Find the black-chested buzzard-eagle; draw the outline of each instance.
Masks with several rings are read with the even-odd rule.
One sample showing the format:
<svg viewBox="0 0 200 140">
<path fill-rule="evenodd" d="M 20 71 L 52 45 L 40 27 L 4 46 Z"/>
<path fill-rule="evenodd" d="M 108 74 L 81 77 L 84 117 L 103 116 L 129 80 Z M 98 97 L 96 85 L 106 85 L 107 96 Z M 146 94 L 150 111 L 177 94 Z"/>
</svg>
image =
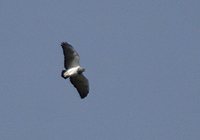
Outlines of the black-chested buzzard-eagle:
<svg viewBox="0 0 200 140">
<path fill-rule="evenodd" d="M 81 98 L 82 99 L 86 97 L 88 95 L 89 91 L 89 82 L 87 78 L 83 75 L 83 73 L 85 70 L 84 68 L 80 66 L 79 62 L 80 58 L 78 53 L 75 50 L 69 43 L 65 42 L 61 43 L 61 45 L 63 50 L 64 58 L 64 66 L 66 70 L 62 70 L 61 76 L 65 79 L 70 78 L 70 81 L 77 90 Z"/>
</svg>

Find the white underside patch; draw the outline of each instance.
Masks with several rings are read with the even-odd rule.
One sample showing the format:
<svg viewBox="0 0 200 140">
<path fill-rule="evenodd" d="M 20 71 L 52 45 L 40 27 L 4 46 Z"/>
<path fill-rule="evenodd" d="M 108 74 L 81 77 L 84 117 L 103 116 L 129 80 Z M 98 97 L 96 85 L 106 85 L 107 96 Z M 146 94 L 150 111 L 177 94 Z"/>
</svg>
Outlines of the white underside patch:
<svg viewBox="0 0 200 140">
<path fill-rule="evenodd" d="M 77 67 L 73 67 L 67 70 L 64 74 L 65 77 L 69 77 L 73 75 L 75 75 L 79 72 L 77 72 L 80 67 L 81 66 L 75 66 Z"/>
</svg>

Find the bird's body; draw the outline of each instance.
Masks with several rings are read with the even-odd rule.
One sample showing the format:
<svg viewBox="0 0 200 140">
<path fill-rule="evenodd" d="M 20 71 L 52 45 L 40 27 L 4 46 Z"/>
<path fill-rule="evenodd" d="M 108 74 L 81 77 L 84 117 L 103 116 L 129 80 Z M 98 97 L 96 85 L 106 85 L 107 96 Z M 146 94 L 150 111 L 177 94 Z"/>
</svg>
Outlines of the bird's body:
<svg viewBox="0 0 200 140">
<path fill-rule="evenodd" d="M 86 97 L 88 95 L 89 91 L 89 84 L 88 80 L 83 74 L 83 73 L 85 70 L 84 68 L 80 66 L 79 61 L 80 58 L 78 54 L 71 45 L 66 42 L 63 42 L 61 45 L 63 49 L 64 59 L 64 65 L 66 70 L 63 70 L 61 76 L 65 79 L 70 78 L 70 82 L 72 83 L 79 93 L 79 94 L 82 99 Z"/>
<path fill-rule="evenodd" d="M 74 66 L 76 67 L 73 67 L 65 71 L 63 74 L 64 77 L 70 77 L 78 74 L 78 69 L 82 67 L 79 66 Z"/>
</svg>

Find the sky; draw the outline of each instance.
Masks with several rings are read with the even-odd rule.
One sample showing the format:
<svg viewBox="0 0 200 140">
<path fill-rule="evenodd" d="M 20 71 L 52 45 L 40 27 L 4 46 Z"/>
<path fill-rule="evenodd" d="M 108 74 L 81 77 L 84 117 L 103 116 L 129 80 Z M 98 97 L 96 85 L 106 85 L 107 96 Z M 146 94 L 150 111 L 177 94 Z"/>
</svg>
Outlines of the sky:
<svg viewBox="0 0 200 140">
<path fill-rule="evenodd" d="M 81 140 L 196 140 L 200 140 L 200 41 L 200 17 L 199 0 L 100 0 L 58 0 L 0 0 L 0 7 L 0 121 L 0 140 L 7 140 Z M 81 64 L 86 70 L 84 74 L 90 81 L 90 92 L 86 99 L 81 100 L 75 88 L 70 84 L 69 80 L 65 80 L 60 76 L 63 69 L 63 54 L 60 45 L 61 41 L 66 41 L 73 45 L 81 57 Z"/>
</svg>

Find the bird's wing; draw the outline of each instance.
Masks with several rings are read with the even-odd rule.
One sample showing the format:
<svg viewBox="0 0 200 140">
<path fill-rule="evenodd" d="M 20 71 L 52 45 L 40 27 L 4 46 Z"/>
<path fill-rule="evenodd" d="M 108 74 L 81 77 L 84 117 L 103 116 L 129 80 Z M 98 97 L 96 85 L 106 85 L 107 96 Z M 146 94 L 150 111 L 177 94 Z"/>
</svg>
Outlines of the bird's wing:
<svg viewBox="0 0 200 140">
<path fill-rule="evenodd" d="M 71 45 L 66 42 L 63 42 L 61 45 L 63 50 L 64 58 L 64 65 L 66 69 L 68 69 L 72 67 L 79 66 L 79 55 L 74 49 Z"/>
<path fill-rule="evenodd" d="M 88 95 L 89 91 L 89 82 L 87 78 L 82 74 L 80 74 L 70 77 L 70 81 L 74 86 L 77 90 L 79 94 L 82 99 L 84 98 Z"/>
</svg>

